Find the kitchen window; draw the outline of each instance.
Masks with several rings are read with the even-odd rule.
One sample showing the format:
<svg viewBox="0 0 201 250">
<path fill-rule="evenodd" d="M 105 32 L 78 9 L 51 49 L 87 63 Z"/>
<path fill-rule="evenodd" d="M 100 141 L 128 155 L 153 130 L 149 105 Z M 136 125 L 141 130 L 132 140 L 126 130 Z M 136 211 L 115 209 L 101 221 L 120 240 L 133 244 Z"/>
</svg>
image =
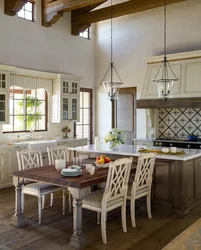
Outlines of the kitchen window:
<svg viewBox="0 0 201 250">
<path fill-rule="evenodd" d="M 26 89 L 15 86 L 10 87 L 10 110 L 9 112 L 10 124 L 6 125 L 3 125 L 3 133 L 10 132 L 24 132 L 32 130 L 37 131 L 47 131 L 47 100 L 48 102 L 47 91 L 44 89 Z"/>
<path fill-rule="evenodd" d="M 90 34 L 91 36 L 90 32 L 90 28 L 88 28 L 84 31 L 79 33 L 79 36 L 87 39 L 90 39 Z"/>
<path fill-rule="evenodd" d="M 35 1 L 31 1 L 31 0 L 27 2 L 23 7 L 17 14 L 18 17 L 31 21 L 34 21 L 34 13 Z"/>
<path fill-rule="evenodd" d="M 80 121 L 75 123 L 74 130 L 74 135 L 80 138 L 88 138 L 88 140 L 90 143 L 91 145 L 92 141 L 92 135 L 93 137 L 92 127 L 92 89 L 82 88 L 80 90 Z"/>
</svg>

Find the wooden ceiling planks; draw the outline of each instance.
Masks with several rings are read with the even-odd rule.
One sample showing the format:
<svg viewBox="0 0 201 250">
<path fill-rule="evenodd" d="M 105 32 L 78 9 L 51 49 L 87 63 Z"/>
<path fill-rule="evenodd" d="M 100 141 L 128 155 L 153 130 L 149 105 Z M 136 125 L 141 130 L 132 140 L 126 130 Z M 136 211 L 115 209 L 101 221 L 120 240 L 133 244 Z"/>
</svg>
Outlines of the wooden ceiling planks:
<svg viewBox="0 0 201 250">
<path fill-rule="evenodd" d="M 15 14 L 20 11 L 24 5 L 29 1 L 27 0 L 4 0 L 4 13 L 11 16 L 17 15 Z"/>
</svg>

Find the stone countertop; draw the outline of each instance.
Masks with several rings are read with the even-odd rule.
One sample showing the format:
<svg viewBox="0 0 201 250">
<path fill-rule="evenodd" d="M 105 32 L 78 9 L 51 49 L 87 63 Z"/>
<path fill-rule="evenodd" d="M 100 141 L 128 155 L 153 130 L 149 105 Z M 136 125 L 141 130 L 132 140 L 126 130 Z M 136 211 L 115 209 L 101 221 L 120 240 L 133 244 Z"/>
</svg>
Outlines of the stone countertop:
<svg viewBox="0 0 201 250">
<path fill-rule="evenodd" d="M 132 141 L 148 141 L 149 142 L 150 141 L 151 142 L 155 139 L 142 138 L 133 138 Z"/>
<path fill-rule="evenodd" d="M 113 154 L 127 156 L 140 156 L 138 155 L 142 154 L 137 151 L 141 148 L 145 148 L 145 147 L 143 146 L 137 146 L 122 144 L 119 149 L 120 150 L 110 149 L 110 148 L 108 144 L 101 144 L 99 148 L 96 148 L 95 145 L 89 145 L 77 147 L 69 147 L 69 150 L 75 150 L 81 152 L 99 153 L 102 154 Z M 201 156 L 201 149 L 186 149 L 180 148 L 179 151 L 183 151 L 186 153 L 183 155 L 177 155 L 161 154 L 157 154 L 156 157 L 158 159 L 174 160 L 185 161 L 193 159 Z M 146 147 L 146 148 L 147 149 L 159 150 L 162 148 L 158 147 L 154 147 L 150 146 L 151 147 Z"/>
<path fill-rule="evenodd" d="M 66 142 L 70 141 L 81 140 L 85 140 L 89 138 L 82 138 L 74 137 L 70 137 L 66 139 L 64 138 L 60 138 L 54 139 L 54 140 L 62 142 L 65 141 L 63 142 L 68 141 Z"/>
<path fill-rule="evenodd" d="M 197 141 L 183 140 L 170 140 L 172 139 L 168 140 L 169 139 L 165 140 L 159 139 L 154 139 L 153 141 L 159 142 L 163 142 L 178 143 L 183 143 L 190 144 L 188 143 L 195 144 L 201 144 L 201 141 Z"/>
<path fill-rule="evenodd" d="M 36 143 L 52 141 L 62 142 L 64 141 L 69 142 L 77 140 L 85 140 L 88 138 L 76 138 L 78 137 L 74 138 L 73 137 L 66 139 L 62 138 L 54 139 L 49 139 L 33 140 L 35 139 L 27 141 L 13 142 L 8 143 L 4 142 L 1 142 L 0 144 L 0 148 L 9 148 L 7 147 L 14 148 L 19 148 L 20 146 L 24 146 L 29 144 L 32 143 Z"/>
</svg>

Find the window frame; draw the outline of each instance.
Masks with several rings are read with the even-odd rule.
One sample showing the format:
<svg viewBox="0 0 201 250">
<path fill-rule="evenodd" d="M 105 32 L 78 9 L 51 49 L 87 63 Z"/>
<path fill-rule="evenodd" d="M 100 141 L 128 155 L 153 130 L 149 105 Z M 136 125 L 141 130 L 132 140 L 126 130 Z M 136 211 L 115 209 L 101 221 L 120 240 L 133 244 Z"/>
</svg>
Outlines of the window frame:
<svg viewBox="0 0 201 250">
<path fill-rule="evenodd" d="M 44 132 L 48 130 L 47 128 L 48 120 L 48 95 L 47 90 L 43 89 L 45 90 L 45 117 L 44 115 L 45 119 L 45 129 L 43 130 L 39 129 L 41 130 L 34 130 L 34 132 Z M 26 133 L 31 131 L 29 130 L 22 130 L 18 131 L 12 130 L 14 131 L 3 131 L 3 134 L 16 133 Z M 22 88 L 22 90 L 27 90 L 26 88 Z M 9 120 L 11 115 L 9 111 Z M 26 116 L 26 115 L 27 114 L 23 115 Z M 14 118 L 14 113 L 13 116 Z M 10 91 L 9 92 L 10 94 Z M 13 120 L 14 122 L 14 119 Z M 14 126 L 13 127 L 14 129 Z"/>
<path fill-rule="evenodd" d="M 26 19 L 28 18 L 18 16 L 18 14 L 21 10 L 17 12 L 17 17 L 18 17 L 25 20 L 32 22 L 35 22 L 35 17 L 34 19 L 35 15 L 35 6 L 36 2 L 34 0 L 30 0 L 26 2 L 29 3 L 27 2 L 31 3 L 32 5 L 32 13 L 31 11 L 32 15 L 32 20 Z M 25 4 L 22 9 L 23 9 L 26 4 L 25 2 Z"/>
<path fill-rule="evenodd" d="M 91 27 L 88 27 L 87 29 L 82 32 L 79 32 L 79 37 L 86 39 L 91 40 L 90 33 L 91 35 L 91 29 L 90 31 Z M 82 33 L 86 32 L 87 30 L 87 37 L 81 36 L 80 33 Z"/>
<path fill-rule="evenodd" d="M 90 94 L 90 128 L 89 139 L 90 137 L 89 141 L 91 145 L 93 142 L 93 89 L 87 88 L 80 88 L 80 93 L 82 92 L 86 92 Z M 74 122 L 74 137 L 76 137 L 76 122 Z M 83 126 L 83 124 L 79 125 L 82 126 Z"/>
</svg>

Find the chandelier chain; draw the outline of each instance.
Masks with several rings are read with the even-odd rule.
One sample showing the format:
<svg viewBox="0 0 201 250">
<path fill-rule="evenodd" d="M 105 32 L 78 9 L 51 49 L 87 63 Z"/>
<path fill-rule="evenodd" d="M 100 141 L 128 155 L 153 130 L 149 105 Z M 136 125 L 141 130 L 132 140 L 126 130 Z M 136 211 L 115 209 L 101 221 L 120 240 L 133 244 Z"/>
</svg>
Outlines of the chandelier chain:
<svg viewBox="0 0 201 250">
<path fill-rule="evenodd" d="M 113 65 L 113 28 L 112 30 L 113 26 L 113 11 L 112 7 L 113 3 L 112 0 L 111 1 L 111 62 Z"/>
<path fill-rule="evenodd" d="M 167 24 L 167 12 L 166 8 L 167 8 L 166 4 L 166 0 L 164 0 L 164 56 L 166 59 L 167 55 L 167 41 L 166 43 L 167 35 L 167 30 L 166 32 Z"/>
</svg>

